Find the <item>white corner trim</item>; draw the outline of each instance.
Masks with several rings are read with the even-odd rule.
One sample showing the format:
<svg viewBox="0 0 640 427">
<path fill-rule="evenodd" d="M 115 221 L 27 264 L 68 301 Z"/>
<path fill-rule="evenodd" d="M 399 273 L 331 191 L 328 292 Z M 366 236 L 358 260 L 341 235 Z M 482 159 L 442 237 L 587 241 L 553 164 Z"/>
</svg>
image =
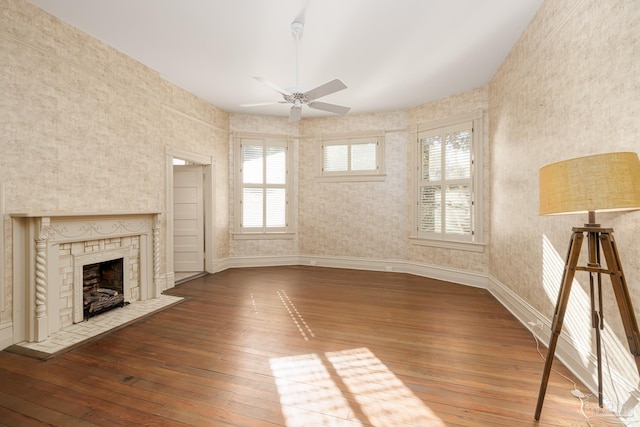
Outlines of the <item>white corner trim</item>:
<svg viewBox="0 0 640 427">
<path fill-rule="evenodd" d="M 6 284 L 4 279 L 5 259 L 4 255 L 5 247 L 6 242 L 4 236 L 5 219 L 4 208 L 4 182 L 0 182 L 0 312 L 3 312 L 5 308 L 4 306 L 5 300 L 4 301 L 5 288 Z"/>
</svg>

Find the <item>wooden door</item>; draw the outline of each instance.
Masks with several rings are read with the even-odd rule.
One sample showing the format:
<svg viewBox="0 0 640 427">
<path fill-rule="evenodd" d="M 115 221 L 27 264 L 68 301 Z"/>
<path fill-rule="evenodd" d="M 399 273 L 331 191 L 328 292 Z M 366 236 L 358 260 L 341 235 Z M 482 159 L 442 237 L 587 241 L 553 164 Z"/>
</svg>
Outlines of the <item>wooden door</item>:
<svg viewBox="0 0 640 427">
<path fill-rule="evenodd" d="M 173 207 L 174 217 L 174 272 L 199 272 L 204 271 L 204 221 L 203 198 L 203 170 L 201 165 L 177 165 L 173 167 L 174 197 L 174 203 Z"/>
</svg>

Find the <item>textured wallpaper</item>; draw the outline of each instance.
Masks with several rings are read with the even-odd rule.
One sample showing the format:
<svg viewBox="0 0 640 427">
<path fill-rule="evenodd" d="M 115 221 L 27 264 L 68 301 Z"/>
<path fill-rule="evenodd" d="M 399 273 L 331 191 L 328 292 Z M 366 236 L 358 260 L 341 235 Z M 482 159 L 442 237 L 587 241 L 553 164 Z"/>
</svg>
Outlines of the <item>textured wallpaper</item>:
<svg viewBox="0 0 640 427">
<path fill-rule="evenodd" d="M 490 272 L 492 276 L 550 319 L 558 290 L 549 287 L 561 278 L 553 270 L 553 260 L 564 262 L 572 227 L 588 222 L 585 215 L 539 217 L 538 212 L 538 174 L 540 167 L 553 162 L 593 154 L 617 151 L 640 151 L 640 8 L 637 0 L 580 0 L 576 1 L 545 1 L 537 15 L 490 83 L 490 132 L 492 164 Z M 600 215 L 597 219 L 604 227 L 613 227 L 636 315 L 640 316 L 640 213 L 636 212 Z M 609 286 L 605 286 L 605 318 L 615 330 L 626 354 L 628 350 L 619 320 L 618 309 Z M 582 287 L 574 292 L 568 306 L 579 316 L 588 309 L 588 302 L 578 296 L 588 294 L 588 278 L 579 273 L 577 277 Z M 574 336 L 590 336 L 588 320 L 567 330 Z"/>
<path fill-rule="evenodd" d="M 640 33 L 640 8 L 637 0 L 547 0 L 488 86 L 403 111 L 307 119 L 292 125 L 284 118 L 228 114 L 161 79 L 155 72 L 43 12 L 24 0 L 0 0 L 0 182 L 5 183 L 5 212 L 165 211 L 165 146 L 214 157 L 216 174 L 216 246 L 218 258 L 278 255 L 308 255 L 400 260 L 488 274 L 550 318 L 556 294 L 545 287 L 545 271 L 552 258 L 564 257 L 571 227 L 583 224 L 584 217 L 539 217 L 538 212 L 538 169 L 545 164 L 578 156 L 618 150 L 640 151 Z M 484 111 L 484 225 L 488 247 L 481 253 L 416 246 L 409 243 L 413 131 L 420 124 L 478 111 Z M 233 221 L 233 153 L 229 137 L 235 132 L 259 132 L 294 136 L 295 181 L 294 202 L 297 213 L 297 237 L 291 240 L 251 241 L 233 239 L 230 232 Z M 318 135 L 373 131 L 385 133 L 385 179 L 373 182 L 327 182 L 318 179 Z M 600 215 L 602 225 L 614 227 L 636 314 L 640 318 L 640 212 Z M 4 307 L 0 307 L 0 325 L 11 321 L 11 222 L 5 216 Z M 623 339 L 614 300 L 608 293 L 605 310 L 619 337 Z"/>
<path fill-rule="evenodd" d="M 484 201 L 484 216 L 485 244 L 490 242 L 489 208 L 490 204 L 489 195 L 490 158 L 489 153 L 487 114 L 489 103 L 487 86 L 419 106 L 409 110 L 408 115 L 409 132 L 414 132 L 418 125 L 440 120 L 453 118 L 478 111 L 483 111 L 484 134 L 480 136 L 480 142 L 483 147 L 484 158 L 483 181 L 483 192 L 480 196 Z M 411 261 L 433 265 L 448 267 L 469 271 L 488 273 L 488 252 L 487 248 L 481 253 L 407 244 L 407 259 Z M 407 161 L 407 167 L 409 171 L 414 167 L 415 159 L 414 155 L 410 155 Z M 407 143 L 413 151 L 415 145 L 414 141 L 410 140 Z M 406 227 L 409 233 L 409 222 Z M 410 133 L 408 138 L 412 138 Z M 406 221 L 410 221 L 409 216 Z"/>
<path fill-rule="evenodd" d="M 306 137 L 300 142 L 299 183 L 299 197 L 300 253 L 306 255 L 333 256 L 390 260 L 405 259 L 407 203 L 406 180 L 406 112 L 387 112 L 311 119 L 303 120 L 300 133 Z M 343 182 L 329 182 L 321 180 L 321 136 L 342 135 L 357 132 L 380 132 L 385 138 L 385 167 L 386 175 L 382 181 Z"/>
<path fill-rule="evenodd" d="M 237 114 L 231 114 L 229 124 L 232 138 L 239 133 L 254 133 L 276 135 L 286 137 L 292 137 L 297 136 L 299 123 L 289 123 L 287 118 Z M 230 257 L 256 256 L 285 256 L 297 254 L 297 239 L 251 240 L 241 240 L 230 237 Z M 229 205 L 229 218 L 228 227 L 232 233 L 235 216 L 234 207 L 234 194 L 231 190 Z M 232 142 L 229 153 L 230 173 L 229 179 L 233 187 L 234 171 L 239 165 L 234 165 L 234 146 Z M 297 139 L 293 145 L 293 153 L 289 153 L 293 156 L 294 164 L 297 164 L 298 144 Z M 297 204 L 297 195 L 294 187 L 289 203 Z M 297 171 L 293 170 L 295 184 Z"/>
<path fill-rule="evenodd" d="M 229 193 L 228 154 L 228 114 L 161 79 L 158 74 L 130 58 L 51 16 L 24 0 L 0 0 L 0 153 L 0 182 L 5 183 L 5 212 L 37 212 L 58 213 L 114 211 L 165 211 L 165 147 L 170 146 L 214 158 L 216 165 L 216 202 L 220 213 L 217 218 L 218 257 L 228 256 L 228 208 Z M 5 216 L 5 277 L 1 289 L 8 295 L 0 312 L 0 323 L 11 321 L 11 242 L 10 219 Z"/>
</svg>

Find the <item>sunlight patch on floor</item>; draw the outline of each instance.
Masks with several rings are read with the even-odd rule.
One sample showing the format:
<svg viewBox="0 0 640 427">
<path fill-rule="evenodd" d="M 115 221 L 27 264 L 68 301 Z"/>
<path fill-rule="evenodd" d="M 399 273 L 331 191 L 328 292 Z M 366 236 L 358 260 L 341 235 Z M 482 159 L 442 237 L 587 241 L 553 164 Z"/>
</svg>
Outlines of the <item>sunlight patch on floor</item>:
<svg viewBox="0 0 640 427">
<path fill-rule="evenodd" d="M 316 353 L 297 356 L 270 359 L 270 366 L 276 382 L 286 426 L 293 427 L 348 425 L 352 426 L 361 425 L 360 423 L 341 423 L 347 420 L 351 410 L 348 402 L 332 378 L 320 357 Z"/>
<path fill-rule="evenodd" d="M 290 427 L 339 425 L 360 426 L 364 423 L 376 426 L 445 426 L 444 422 L 439 418 L 383 363 L 367 347 L 348 350 L 324 353 L 324 355 L 312 354 L 270 359 L 270 364 L 277 386 L 286 426 Z"/>
<path fill-rule="evenodd" d="M 349 390 L 354 396 L 361 410 L 371 424 L 378 426 L 387 426 L 397 423 L 419 426 L 446 426 L 443 422 L 384 364 L 366 347 L 342 351 L 325 353 L 326 357 Z"/>
<path fill-rule="evenodd" d="M 305 340 L 308 341 L 311 337 L 315 337 L 314 333 L 294 304 L 290 299 L 284 290 L 282 290 L 277 292 L 277 294 L 290 316 L 292 320 Z"/>
</svg>

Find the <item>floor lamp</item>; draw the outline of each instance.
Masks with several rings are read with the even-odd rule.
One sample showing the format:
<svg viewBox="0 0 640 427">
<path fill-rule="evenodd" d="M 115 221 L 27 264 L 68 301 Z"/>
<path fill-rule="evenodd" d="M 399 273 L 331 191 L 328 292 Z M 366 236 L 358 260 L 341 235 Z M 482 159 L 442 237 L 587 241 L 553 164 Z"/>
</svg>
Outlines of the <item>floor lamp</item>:
<svg viewBox="0 0 640 427">
<path fill-rule="evenodd" d="M 640 375 L 640 334 L 612 230 L 596 224 L 595 213 L 615 211 L 640 209 L 640 160 L 634 152 L 618 152 L 578 158 L 551 164 L 540 169 L 540 184 L 539 191 L 541 215 L 588 213 L 588 223 L 581 227 L 573 228 L 552 323 L 550 340 L 535 413 L 535 420 L 539 420 L 545 395 L 558 338 L 561 331 L 572 284 L 576 271 L 585 271 L 589 273 L 592 326 L 595 330 L 598 384 L 599 407 L 603 407 L 601 348 L 601 331 L 604 325 L 602 295 L 602 275 L 609 276 L 621 317 L 629 347 Z M 586 235 L 588 259 L 586 266 L 578 265 L 581 246 Z M 604 268 L 601 262 L 601 254 L 606 262 Z"/>
</svg>

